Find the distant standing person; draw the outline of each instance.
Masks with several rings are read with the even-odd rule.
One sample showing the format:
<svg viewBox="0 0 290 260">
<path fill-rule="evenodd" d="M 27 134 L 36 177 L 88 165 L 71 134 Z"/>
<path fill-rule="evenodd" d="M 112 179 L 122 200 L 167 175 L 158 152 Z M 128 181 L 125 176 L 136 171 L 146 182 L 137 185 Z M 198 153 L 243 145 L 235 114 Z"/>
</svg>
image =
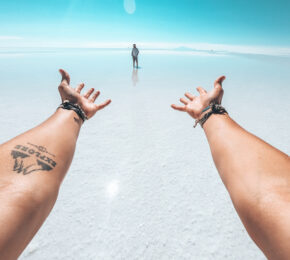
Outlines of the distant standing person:
<svg viewBox="0 0 290 260">
<path fill-rule="evenodd" d="M 137 64 L 136 68 L 138 68 L 138 57 L 139 51 L 137 47 L 136 48 L 136 44 L 133 44 L 133 48 L 131 54 L 133 61 L 133 68 L 135 68 L 135 63 L 136 61 L 136 66 Z"/>
</svg>

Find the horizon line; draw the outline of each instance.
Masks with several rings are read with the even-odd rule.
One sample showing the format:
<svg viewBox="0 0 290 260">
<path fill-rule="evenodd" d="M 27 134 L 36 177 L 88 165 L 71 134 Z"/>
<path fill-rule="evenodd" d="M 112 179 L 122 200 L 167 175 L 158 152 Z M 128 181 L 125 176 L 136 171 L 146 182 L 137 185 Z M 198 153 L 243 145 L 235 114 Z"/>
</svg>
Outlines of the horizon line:
<svg viewBox="0 0 290 260">
<path fill-rule="evenodd" d="M 156 42 L 140 42 L 136 41 L 137 47 L 144 50 L 185 51 L 192 52 L 196 51 L 226 53 L 253 54 L 276 56 L 290 56 L 290 47 L 273 46 L 251 45 L 222 44 L 210 43 L 190 43 Z M 23 48 L 35 48 L 46 49 L 50 48 L 57 49 L 55 48 L 82 49 L 123 49 L 123 50 L 132 48 L 132 44 L 128 42 L 98 42 L 94 41 L 86 42 L 66 42 L 62 41 L 54 42 L 26 40 L 27 39 L 16 36 L 0 36 L 0 48 L 4 49 Z"/>
</svg>

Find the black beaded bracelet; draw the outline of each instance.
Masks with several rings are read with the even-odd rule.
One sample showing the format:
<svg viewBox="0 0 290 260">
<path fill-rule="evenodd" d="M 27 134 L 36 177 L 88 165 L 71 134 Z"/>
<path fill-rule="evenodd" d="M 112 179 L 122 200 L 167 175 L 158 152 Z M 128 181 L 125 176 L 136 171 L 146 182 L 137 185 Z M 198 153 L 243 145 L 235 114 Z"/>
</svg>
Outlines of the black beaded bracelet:
<svg viewBox="0 0 290 260">
<path fill-rule="evenodd" d="M 213 103 L 211 103 L 207 108 L 202 111 L 204 112 L 209 109 L 211 109 L 208 113 L 204 114 L 204 115 L 201 119 L 197 119 L 195 122 L 194 129 L 198 123 L 203 127 L 203 125 L 209 117 L 213 114 L 227 114 L 227 112 L 225 108 L 219 104 Z"/>
<path fill-rule="evenodd" d="M 85 113 L 82 109 L 78 104 L 74 104 L 70 102 L 67 100 L 66 100 L 57 108 L 60 108 L 68 110 L 72 110 L 84 121 L 88 119 Z"/>
</svg>

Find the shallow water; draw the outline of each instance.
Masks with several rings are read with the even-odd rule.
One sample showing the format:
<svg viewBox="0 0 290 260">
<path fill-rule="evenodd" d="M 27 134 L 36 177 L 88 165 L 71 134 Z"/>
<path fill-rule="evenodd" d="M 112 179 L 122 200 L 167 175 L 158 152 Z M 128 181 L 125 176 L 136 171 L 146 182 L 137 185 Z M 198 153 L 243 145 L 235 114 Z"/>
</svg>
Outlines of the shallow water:
<svg viewBox="0 0 290 260">
<path fill-rule="evenodd" d="M 290 153 L 289 116 L 286 112 L 290 109 L 289 74 L 290 59 L 277 57 L 221 55 L 199 53 L 195 54 L 151 51 L 141 52 L 139 70 L 133 72 L 129 51 L 101 51 L 91 50 L 41 51 L 30 50 L 23 52 L 0 53 L 1 97 L 0 107 L 2 112 L 0 141 L 3 142 L 41 122 L 52 113 L 60 103 L 57 88 L 60 78 L 57 69 L 64 68 L 70 73 L 73 85 L 84 81 L 87 87 L 94 87 L 102 92 L 100 100 L 111 98 L 113 103 L 85 124 L 81 132 L 73 163 L 62 186 L 57 203 L 51 214 L 20 259 L 226 259 L 265 259 L 249 238 L 241 223 L 213 164 L 206 140 L 201 129 L 192 129 L 193 121 L 187 115 L 171 110 L 170 104 L 178 101 L 185 91 L 195 92 L 195 87 L 200 86 L 211 88 L 213 80 L 221 74 L 226 74 L 224 105 L 235 120 L 246 128 L 286 153 Z"/>
</svg>

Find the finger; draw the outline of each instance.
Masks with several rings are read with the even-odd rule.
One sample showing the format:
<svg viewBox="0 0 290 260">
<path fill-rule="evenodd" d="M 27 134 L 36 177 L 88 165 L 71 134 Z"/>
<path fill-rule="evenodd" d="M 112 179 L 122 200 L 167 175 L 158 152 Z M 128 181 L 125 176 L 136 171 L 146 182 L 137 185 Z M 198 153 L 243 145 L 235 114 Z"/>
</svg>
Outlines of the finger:
<svg viewBox="0 0 290 260">
<path fill-rule="evenodd" d="M 215 88 L 219 87 L 222 88 L 222 82 L 227 78 L 225 76 L 221 76 L 215 80 L 214 85 Z"/>
<path fill-rule="evenodd" d="M 185 108 L 186 110 L 185 106 L 180 106 L 173 104 L 172 103 L 171 107 L 176 110 L 182 111 L 186 111 Z"/>
<path fill-rule="evenodd" d="M 195 97 L 195 96 L 190 93 L 186 92 L 185 95 L 188 99 L 192 101 Z"/>
<path fill-rule="evenodd" d="M 180 98 L 180 102 L 181 102 L 186 105 L 188 104 L 188 101 L 186 99 L 182 98 Z"/>
<path fill-rule="evenodd" d="M 96 91 L 91 98 L 91 101 L 94 102 L 99 95 L 100 93 L 100 91 Z"/>
<path fill-rule="evenodd" d="M 196 88 L 200 95 L 208 93 L 207 92 L 207 91 L 201 87 L 198 87 Z"/>
<path fill-rule="evenodd" d="M 104 102 L 97 106 L 99 111 L 100 110 L 102 109 L 111 103 L 111 100 L 108 100 Z"/>
<path fill-rule="evenodd" d="M 83 88 L 84 88 L 85 84 L 84 83 L 80 83 L 76 88 L 76 92 L 80 93 Z"/>
<path fill-rule="evenodd" d="M 64 86 L 68 86 L 70 83 L 70 77 L 68 73 L 64 70 L 63 69 L 59 69 L 59 71 L 62 77 L 61 83 L 60 85 Z"/>
<path fill-rule="evenodd" d="M 94 92 L 94 88 L 92 88 L 88 90 L 84 95 L 85 98 L 89 98 L 92 93 Z"/>
</svg>

